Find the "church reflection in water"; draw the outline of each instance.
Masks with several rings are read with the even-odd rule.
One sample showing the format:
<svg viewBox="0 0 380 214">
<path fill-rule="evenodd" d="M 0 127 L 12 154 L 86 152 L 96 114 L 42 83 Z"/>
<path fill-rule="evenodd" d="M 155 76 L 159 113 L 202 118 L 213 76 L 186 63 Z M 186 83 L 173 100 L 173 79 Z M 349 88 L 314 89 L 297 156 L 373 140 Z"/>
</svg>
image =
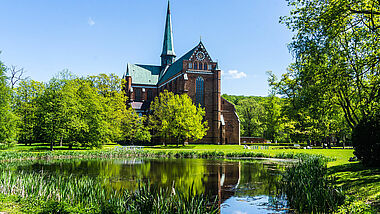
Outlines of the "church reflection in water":
<svg viewBox="0 0 380 214">
<path fill-rule="evenodd" d="M 284 168 L 284 164 L 261 161 L 246 160 L 248 161 L 224 160 L 190 159 L 138 159 L 112 159 L 106 160 L 100 159 L 40 162 L 25 166 L 19 166 L 18 169 L 25 171 L 44 171 L 44 173 L 56 173 L 62 175 L 84 175 L 92 177 L 100 178 L 108 188 L 119 190 L 135 190 L 138 186 L 138 182 L 148 182 L 153 185 L 168 189 L 175 187 L 176 191 L 181 191 L 191 197 L 192 194 L 201 193 L 210 196 L 218 196 L 218 204 L 222 207 L 222 211 L 235 206 L 243 207 L 247 206 L 251 209 L 253 204 L 264 205 L 265 209 L 280 210 L 284 207 L 283 201 L 279 193 L 280 172 Z"/>
</svg>

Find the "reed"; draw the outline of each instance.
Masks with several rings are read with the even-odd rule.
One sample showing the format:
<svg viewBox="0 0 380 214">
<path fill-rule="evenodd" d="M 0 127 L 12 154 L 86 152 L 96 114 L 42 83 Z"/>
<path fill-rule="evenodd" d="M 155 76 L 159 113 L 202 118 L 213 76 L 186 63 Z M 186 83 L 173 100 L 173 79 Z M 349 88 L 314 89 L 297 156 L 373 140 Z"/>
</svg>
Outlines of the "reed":
<svg viewBox="0 0 380 214">
<path fill-rule="evenodd" d="M 301 213 L 329 213 L 338 208 L 344 201 L 345 197 L 341 190 L 333 185 L 334 178 L 327 176 L 327 159 L 320 156 L 301 156 L 298 162 L 286 168 L 282 181 L 283 185 L 283 189 L 287 197 L 290 206 Z"/>
<path fill-rule="evenodd" d="M 33 212 L 46 213 L 76 213 L 80 212 L 93 213 L 218 213 L 219 209 L 217 205 L 202 195 L 197 193 L 194 197 L 187 197 L 188 194 L 184 194 L 174 189 L 169 191 L 165 189 L 156 188 L 149 184 L 140 184 L 138 190 L 131 192 L 126 190 L 118 191 L 106 188 L 102 186 L 103 182 L 93 178 L 69 176 L 65 177 L 52 175 L 7 171 L 2 171 L 0 174 L 0 194 L 8 196 L 17 196 L 26 201 L 33 201 Z M 44 202 L 42 207 L 41 205 L 42 200 Z"/>
</svg>

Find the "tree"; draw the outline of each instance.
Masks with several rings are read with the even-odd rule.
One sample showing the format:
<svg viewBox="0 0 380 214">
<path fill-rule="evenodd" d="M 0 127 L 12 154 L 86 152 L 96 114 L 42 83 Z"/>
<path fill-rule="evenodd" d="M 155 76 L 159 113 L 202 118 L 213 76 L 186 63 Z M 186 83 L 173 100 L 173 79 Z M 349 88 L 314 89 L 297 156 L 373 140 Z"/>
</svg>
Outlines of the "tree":
<svg viewBox="0 0 380 214">
<path fill-rule="evenodd" d="M 289 5 L 294 8 L 289 17 L 282 17 L 282 22 L 286 24 L 292 31 L 296 32 L 290 48 L 296 60 L 291 66 L 291 72 L 288 73 L 288 77 L 297 84 L 297 99 L 302 99 L 307 106 L 327 107 L 336 105 L 340 106 L 347 124 L 353 129 L 362 117 L 366 117 L 379 109 L 380 77 L 379 73 L 380 65 L 380 38 L 380 2 L 375 0 L 365 0 L 361 1 L 351 0 L 328 1 L 320 0 L 289 0 Z"/>
<path fill-rule="evenodd" d="M 280 137 L 282 130 L 282 124 L 280 123 L 281 115 L 281 110 L 280 99 L 276 97 L 273 94 L 266 99 L 264 103 L 265 111 L 265 123 L 266 129 L 265 134 L 265 138 L 270 140 L 273 142 L 277 141 L 281 139 Z"/>
<path fill-rule="evenodd" d="M 149 127 L 145 125 L 147 118 L 146 116 L 139 116 L 132 108 L 128 108 L 126 114 L 129 116 L 125 116 L 122 120 L 123 140 L 129 142 L 133 144 L 136 142 L 146 142 L 151 140 L 151 135 L 149 131 Z"/>
<path fill-rule="evenodd" d="M 373 166 L 380 166 L 380 155 L 379 157 L 380 149 L 380 114 L 378 113 L 373 116 L 367 118 L 363 118 L 359 123 L 353 130 L 353 135 L 352 139 L 355 150 L 354 154 L 366 165 Z"/>
<path fill-rule="evenodd" d="M 9 147 L 16 140 L 17 130 L 16 123 L 17 125 L 17 118 L 13 113 L 11 107 L 11 91 L 7 84 L 7 78 L 5 75 L 5 71 L 6 69 L 4 65 L 0 60 L 0 146 L 4 145 Z"/>
<path fill-rule="evenodd" d="M 262 137 L 265 129 L 266 128 L 264 122 L 264 111 L 265 111 L 264 107 L 261 102 L 256 99 L 252 97 L 246 97 L 238 101 L 236 106 L 237 112 L 241 121 L 242 136 L 253 137 Z"/>
<path fill-rule="evenodd" d="M 154 131 L 156 131 L 157 135 L 163 138 L 165 141 L 171 138 L 175 139 L 178 145 L 185 142 L 185 140 L 191 140 L 195 141 L 201 139 L 205 136 L 208 129 L 207 125 L 207 121 L 204 121 L 205 111 L 201 106 L 195 106 L 190 98 L 187 94 L 175 95 L 171 92 L 165 91 L 159 95 L 161 96 L 155 98 L 151 105 L 151 111 L 152 113 L 149 118 L 149 121 Z"/>
<path fill-rule="evenodd" d="M 20 120 L 18 125 L 19 129 L 19 142 L 25 143 L 27 146 L 28 142 L 30 145 L 34 142 L 38 141 L 39 131 L 40 131 L 38 124 L 38 119 L 36 114 L 38 106 L 38 100 L 42 95 L 45 89 L 45 85 L 43 83 L 32 80 L 28 80 L 24 81 L 21 81 L 18 86 L 15 90 L 14 97 L 14 109 Z"/>
</svg>

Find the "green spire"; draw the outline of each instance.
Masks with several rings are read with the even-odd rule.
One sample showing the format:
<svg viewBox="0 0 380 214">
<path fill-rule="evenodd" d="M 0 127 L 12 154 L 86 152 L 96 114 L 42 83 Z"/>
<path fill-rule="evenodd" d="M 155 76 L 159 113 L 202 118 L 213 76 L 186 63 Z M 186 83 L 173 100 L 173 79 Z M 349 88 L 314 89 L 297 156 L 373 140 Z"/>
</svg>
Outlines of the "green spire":
<svg viewBox="0 0 380 214">
<path fill-rule="evenodd" d="M 173 39 L 172 26 L 171 19 L 170 6 L 170 2 L 168 1 L 167 13 L 166 20 L 165 30 L 163 44 L 163 48 L 161 56 L 161 65 L 164 66 L 169 64 L 169 65 L 173 63 L 176 55 L 175 55 L 173 43 Z"/>
</svg>

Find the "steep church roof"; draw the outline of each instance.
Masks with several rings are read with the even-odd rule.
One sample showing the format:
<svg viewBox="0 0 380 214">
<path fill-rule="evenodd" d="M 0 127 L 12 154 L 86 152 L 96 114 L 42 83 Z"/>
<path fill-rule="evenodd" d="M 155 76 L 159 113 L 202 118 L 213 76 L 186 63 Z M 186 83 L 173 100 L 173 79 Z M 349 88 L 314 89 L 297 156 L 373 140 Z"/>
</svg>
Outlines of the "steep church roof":
<svg viewBox="0 0 380 214">
<path fill-rule="evenodd" d="M 155 85 L 158 83 L 159 75 L 161 70 L 161 66 L 145 65 L 131 64 L 127 64 L 127 67 L 126 76 L 131 76 L 132 78 L 132 83 L 135 84 L 140 84 Z"/>
<path fill-rule="evenodd" d="M 183 60 L 189 60 L 198 46 L 197 46 L 191 50 L 177 60 L 165 70 L 163 72 L 159 79 L 158 84 L 160 84 L 164 82 L 169 79 L 173 76 L 181 72 L 183 67 Z"/>
</svg>

